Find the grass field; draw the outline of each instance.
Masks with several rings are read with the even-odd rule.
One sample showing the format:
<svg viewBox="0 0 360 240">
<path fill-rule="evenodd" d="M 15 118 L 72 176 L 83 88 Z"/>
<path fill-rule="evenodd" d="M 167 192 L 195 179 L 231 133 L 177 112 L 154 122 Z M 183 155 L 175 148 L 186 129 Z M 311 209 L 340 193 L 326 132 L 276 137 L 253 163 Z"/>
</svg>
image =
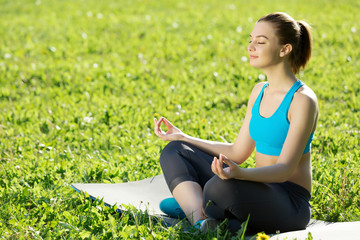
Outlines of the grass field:
<svg viewBox="0 0 360 240">
<path fill-rule="evenodd" d="M 152 239 L 196 239 L 207 238 L 230 239 L 229 233 L 222 229 L 204 236 L 194 230 L 185 232 L 179 228 L 166 228 L 150 220 L 145 213 L 140 213 L 131 207 L 121 216 L 112 208 L 105 208 L 102 203 L 94 203 L 74 192 L 69 185 L 74 182 L 113 183 L 137 180 L 160 174 L 159 155 L 165 144 L 153 134 L 153 117 L 165 116 L 187 134 L 211 140 L 234 141 L 244 117 L 246 104 L 252 87 L 263 78 L 262 72 L 249 66 L 247 58 L 248 36 L 258 18 L 272 11 L 284 11 L 298 19 L 305 19 L 312 25 L 314 43 L 313 56 L 307 69 L 298 76 L 317 93 L 320 109 L 320 119 L 313 143 L 312 165 L 313 169 L 312 218 L 330 221 L 360 221 L 360 152 L 359 148 L 360 112 L 359 85 L 360 29 L 358 13 L 360 9 L 359 1 L 266 0 L 262 1 L 167 0 L 62 0 L 0 0 L 0 236 L 4 239 L 107 239 L 117 238 Z M 255 164 L 250 158 L 243 166 L 250 167 Z"/>
</svg>

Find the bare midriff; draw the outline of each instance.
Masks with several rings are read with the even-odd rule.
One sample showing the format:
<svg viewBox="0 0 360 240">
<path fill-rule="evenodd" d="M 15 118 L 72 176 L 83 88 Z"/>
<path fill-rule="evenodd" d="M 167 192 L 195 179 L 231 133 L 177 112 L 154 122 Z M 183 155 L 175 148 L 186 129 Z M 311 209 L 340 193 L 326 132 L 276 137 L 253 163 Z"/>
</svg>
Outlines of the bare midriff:
<svg viewBox="0 0 360 240">
<path fill-rule="evenodd" d="M 305 188 L 306 189 L 311 193 L 311 183 L 312 177 L 310 152 L 302 155 L 301 159 L 298 166 L 292 175 L 287 181 L 289 181 L 297 184 Z M 261 167 L 270 166 L 276 164 L 277 160 L 278 160 L 278 156 L 273 156 L 262 154 L 256 151 L 255 155 L 256 163 L 256 167 Z"/>
</svg>

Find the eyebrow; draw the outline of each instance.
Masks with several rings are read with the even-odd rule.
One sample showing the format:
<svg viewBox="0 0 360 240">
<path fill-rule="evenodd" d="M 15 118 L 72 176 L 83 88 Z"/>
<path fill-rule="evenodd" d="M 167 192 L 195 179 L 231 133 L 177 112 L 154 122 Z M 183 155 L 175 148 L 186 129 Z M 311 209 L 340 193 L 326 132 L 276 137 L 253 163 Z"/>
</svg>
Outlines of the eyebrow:
<svg viewBox="0 0 360 240">
<path fill-rule="evenodd" d="M 264 35 L 259 35 L 255 37 L 257 38 L 262 37 L 267 39 L 269 38 Z M 249 36 L 252 37 L 251 33 Z"/>
</svg>

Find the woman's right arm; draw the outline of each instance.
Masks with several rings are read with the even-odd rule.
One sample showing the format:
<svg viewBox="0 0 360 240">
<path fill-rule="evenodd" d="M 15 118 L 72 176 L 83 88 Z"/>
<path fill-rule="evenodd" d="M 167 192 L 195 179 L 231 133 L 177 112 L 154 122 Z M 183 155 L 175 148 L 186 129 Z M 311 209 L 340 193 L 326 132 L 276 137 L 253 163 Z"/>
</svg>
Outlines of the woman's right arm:
<svg viewBox="0 0 360 240">
<path fill-rule="evenodd" d="M 253 151 L 255 147 L 255 143 L 250 136 L 249 131 L 249 125 L 251 117 L 251 110 L 256 98 L 260 91 L 263 84 L 257 84 L 254 88 L 250 96 L 248 103 L 247 110 L 244 121 L 241 128 L 239 133 L 234 143 L 226 143 L 214 141 L 210 141 L 192 137 L 184 133 L 169 122 L 166 118 L 162 117 L 158 120 L 154 117 L 155 130 L 154 128 L 155 134 L 163 140 L 168 141 L 183 141 L 188 143 L 213 156 L 219 156 L 220 153 L 238 164 L 240 164 L 246 160 L 250 156 Z M 161 128 L 161 124 L 164 123 L 168 130 L 165 133 Z"/>
<path fill-rule="evenodd" d="M 231 155 L 232 147 L 233 144 L 229 143 L 224 143 L 220 142 L 210 141 L 190 136 L 184 133 L 172 124 L 166 119 L 166 118 L 162 117 L 158 120 L 154 117 L 155 130 L 155 134 L 163 140 L 168 141 L 181 141 L 186 142 L 213 156 L 218 156 L 221 152 L 225 155 Z M 162 122 L 168 128 L 167 132 L 164 132 L 161 128 Z"/>
</svg>

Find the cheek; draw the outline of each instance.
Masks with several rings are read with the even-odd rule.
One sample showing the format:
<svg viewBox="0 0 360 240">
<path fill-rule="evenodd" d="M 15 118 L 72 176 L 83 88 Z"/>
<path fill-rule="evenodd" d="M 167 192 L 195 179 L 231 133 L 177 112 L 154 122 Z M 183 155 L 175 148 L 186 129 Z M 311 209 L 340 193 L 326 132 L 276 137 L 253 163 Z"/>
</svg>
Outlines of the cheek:
<svg viewBox="0 0 360 240">
<path fill-rule="evenodd" d="M 265 48 L 267 49 L 262 49 L 261 53 L 263 57 L 269 60 L 270 61 L 274 61 L 280 57 L 279 55 L 279 51 L 277 49 L 271 48 Z"/>
<path fill-rule="evenodd" d="M 272 59 L 277 62 L 281 60 L 282 58 L 280 56 L 280 51 L 276 50 L 275 50 L 273 51 L 272 52 Z"/>
</svg>

